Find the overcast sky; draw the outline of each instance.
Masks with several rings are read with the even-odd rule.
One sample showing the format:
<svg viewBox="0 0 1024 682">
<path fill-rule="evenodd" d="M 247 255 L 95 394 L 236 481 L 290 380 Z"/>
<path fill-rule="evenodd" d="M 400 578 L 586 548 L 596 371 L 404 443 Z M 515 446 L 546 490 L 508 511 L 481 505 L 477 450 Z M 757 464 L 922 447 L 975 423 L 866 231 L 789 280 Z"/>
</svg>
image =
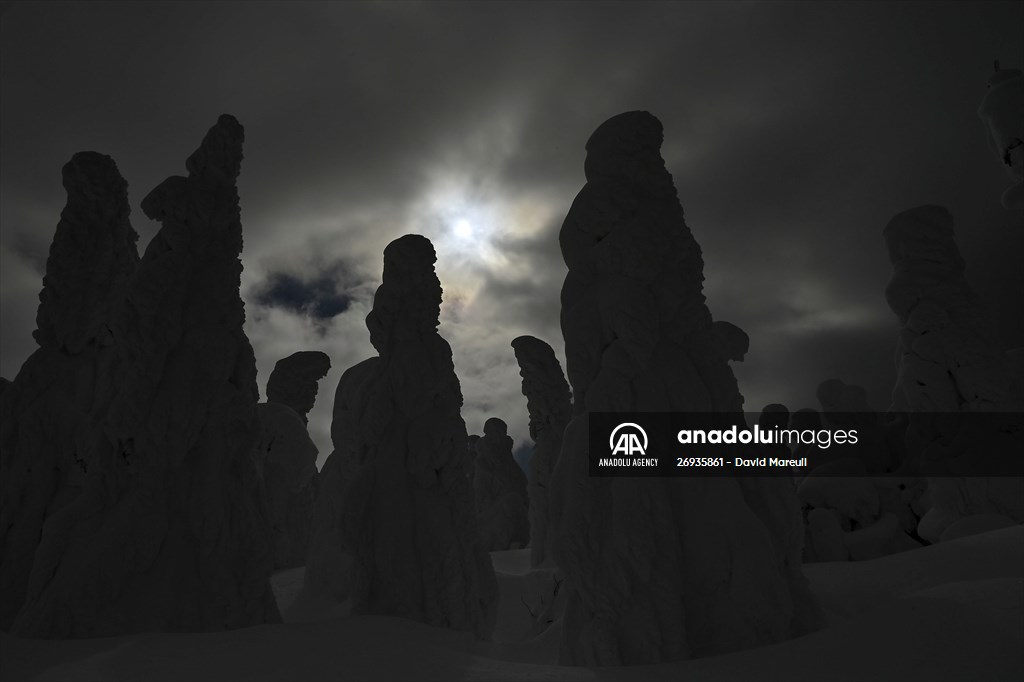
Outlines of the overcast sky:
<svg viewBox="0 0 1024 682">
<path fill-rule="evenodd" d="M 381 275 L 383 246 L 405 233 L 422 233 L 434 241 L 444 293 L 440 331 L 451 344 L 465 399 L 468 432 L 479 433 L 487 416 L 504 418 L 518 446 L 528 442 L 526 406 L 510 341 L 522 333 L 545 339 L 565 359 L 557 314 L 564 271 L 557 230 L 583 180 L 584 143 L 598 123 L 624 110 L 649 110 L 665 124 L 664 156 L 705 261 L 706 293 L 713 316 L 742 326 L 752 338 L 746 362 L 735 367 L 749 411 L 772 402 L 815 407 L 816 384 L 832 376 L 867 387 L 873 406 L 885 409 L 893 380 L 896 322 L 882 295 L 890 270 L 880 231 L 892 215 L 920 204 L 941 203 L 952 211 L 971 282 L 996 315 L 1007 346 L 1024 346 L 1021 214 L 1002 210 L 998 199 L 1009 181 L 976 114 L 996 58 L 1005 68 L 1022 66 L 1022 3 L 458 2 L 172 2 L 4 3 L 0 29 L 0 375 L 12 379 L 35 345 L 31 336 L 48 247 L 65 200 L 59 170 L 75 151 L 94 150 L 113 156 L 127 181 L 141 250 L 158 228 L 137 205 L 161 179 L 176 174 L 220 113 L 233 113 L 247 129 L 240 188 L 245 242 L 242 293 L 262 391 L 276 360 L 297 350 L 323 350 L 333 363 L 309 422 L 322 460 L 330 453 L 329 424 L 335 386 L 344 369 L 374 354 L 363 322 Z"/>
</svg>

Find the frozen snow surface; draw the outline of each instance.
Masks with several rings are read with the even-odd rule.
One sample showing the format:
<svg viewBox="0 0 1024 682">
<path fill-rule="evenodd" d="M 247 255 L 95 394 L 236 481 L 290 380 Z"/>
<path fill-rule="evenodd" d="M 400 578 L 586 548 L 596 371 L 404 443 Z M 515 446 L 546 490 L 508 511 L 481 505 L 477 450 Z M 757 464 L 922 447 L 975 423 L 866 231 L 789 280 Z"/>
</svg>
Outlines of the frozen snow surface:
<svg viewBox="0 0 1024 682">
<path fill-rule="evenodd" d="M 296 680 L 925 680 L 1016 681 L 1024 677 L 1024 526 L 1019 525 L 867 561 L 813 564 L 802 568 L 827 616 L 827 625 L 814 633 L 777 644 L 725 655 L 657 665 L 595 668 L 556 665 L 560 622 L 535 636 L 526 604 L 534 604 L 550 583 L 550 571 L 529 568 L 529 550 L 491 553 L 502 594 L 493 643 L 477 642 L 469 635 L 397 618 L 346 615 L 334 607 L 324 608 L 317 621 L 310 607 L 297 614 L 292 602 L 302 579 L 303 568 L 277 573 L 272 581 L 286 622 L 218 633 L 152 634 L 80 640 L 28 640 L 0 634 L 0 678 L 7 682 L 19 680 Z"/>
</svg>

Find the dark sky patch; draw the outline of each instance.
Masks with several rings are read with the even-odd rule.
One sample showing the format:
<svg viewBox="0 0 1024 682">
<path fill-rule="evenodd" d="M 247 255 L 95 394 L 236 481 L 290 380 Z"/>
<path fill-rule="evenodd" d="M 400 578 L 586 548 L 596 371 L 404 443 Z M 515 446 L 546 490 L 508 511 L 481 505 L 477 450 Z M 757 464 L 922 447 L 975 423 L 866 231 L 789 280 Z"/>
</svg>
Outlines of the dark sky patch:
<svg viewBox="0 0 1024 682">
<path fill-rule="evenodd" d="M 550 337 L 553 330 L 559 334 L 560 292 L 566 270 L 558 243 L 558 236 L 563 216 L 559 216 L 557 220 L 544 226 L 537 234 L 525 237 L 507 236 L 495 240 L 495 246 L 508 260 L 522 266 L 508 270 L 486 271 L 478 297 L 481 306 L 499 300 L 502 304 L 489 312 L 507 324 L 514 324 L 533 331 L 524 332 L 541 338 Z"/>
<path fill-rule="evenodd" d="M 334 282 L 327 278 L 319 278 L 307 283 L 294 276 L 283 273 L 275 273 L 269 279 L 265 288 L 257 293 L 255 300 L 260 305 L 281 307 L 302 314 L 307 314 L 320 319 L 333 317 L 347 310 L 351 304 L 351 298 L 343 294 L 339 295 L 334 291 Z"/>
<path fill-rule="evenodd" d="M 10 233 L 10 238 L 9 242 L 11 250 L 36 272 L 42 277 L 45 273 L 47 260 L 49 253 L 49 245 L 53 235 L 48 236 L 40 232 L 13 229 Z"/>
<path fill-rule="evenodd" d="M 309 273 L 305 273 L 301 276 L 287 272 L 270 272 L 262 282 L 253 287 L 248 297 L 257 305 L 280 308 L 321 321 L 328 320 L 348 311 L 357 297 L 366 295 L 365 286 L 349 265 L 341 262 L 335 262 Z"/>
</svg>

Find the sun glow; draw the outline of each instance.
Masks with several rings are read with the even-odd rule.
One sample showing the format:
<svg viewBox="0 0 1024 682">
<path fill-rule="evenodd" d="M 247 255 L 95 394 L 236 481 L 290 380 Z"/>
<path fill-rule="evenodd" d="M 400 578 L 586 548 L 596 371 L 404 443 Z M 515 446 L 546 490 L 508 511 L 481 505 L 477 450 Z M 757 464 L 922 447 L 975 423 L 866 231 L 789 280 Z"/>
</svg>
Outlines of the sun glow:
<svg viewBox="0 0 1024 682">
<path fill-rule="evenodd" d="M 454 224 L 452 229 L 456 236 L 462 239 L 470 239 L 473 235 L 474 232 L 472 224 L 465 218 L 459 218 Z"/>
<path fill-rule="evenodd" d="M 532 264 L 521 259 L 511 262 L 504 252 L 521 241 L 528 242 L 538 231 L 550 223 L 555 205 L 547 196 L 522 193 L 511 194 L 499 187 L 494 179 L 481 178 L 461 169 L 438 169 L 409 213 L 410 219 L 403 230 L 427 236 L 434 244 L 440 265 L 446 272 L 446 282 L 468 291 L 473 290 L 485 272 L 527 277 Z"/>
</svg>

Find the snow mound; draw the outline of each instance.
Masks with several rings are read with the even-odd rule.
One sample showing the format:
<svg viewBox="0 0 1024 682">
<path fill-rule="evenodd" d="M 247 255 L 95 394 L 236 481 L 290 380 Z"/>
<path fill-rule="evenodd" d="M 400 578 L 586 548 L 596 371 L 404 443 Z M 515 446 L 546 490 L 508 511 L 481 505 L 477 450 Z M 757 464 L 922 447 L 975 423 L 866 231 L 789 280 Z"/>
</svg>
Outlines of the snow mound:
<svg viewBox="0 0 1024 682">
<path fill-rule="evenodd" d="M 0 680 L 180 680 L 184 679 L 307 680 L 682 680 L 1018 680 L 1024 678 L 1024 657 L 1019 646 L 1024 636 L 1024 528 L 1019 525 L 867 561 L 822 563 L 804 567 L 813 591 L 825 608 L 830 623 L 817 633 L 777 644 L 726 655 L 667 664 L 597 669 L 554 665 L 560 633 L 559 622 L 538 635 L 531 634 L 528 614 L 520 601 L 536 598 L 548 578 L 543 569 L 529 569 L 529 549 L 491 554 L 502 596 L 494 642 L 477 643 L 470 634 L 434 628 L 409 620 L 376 616 L 336 617 L 321 621 L 291 622 L 288 610 L 302 580 L 302 568 L 276 573 L 272 583 L 288 622 L 217 633 L 155 634 L 67 641 L 19 639 L 0 634 Z"/>
</svg>

